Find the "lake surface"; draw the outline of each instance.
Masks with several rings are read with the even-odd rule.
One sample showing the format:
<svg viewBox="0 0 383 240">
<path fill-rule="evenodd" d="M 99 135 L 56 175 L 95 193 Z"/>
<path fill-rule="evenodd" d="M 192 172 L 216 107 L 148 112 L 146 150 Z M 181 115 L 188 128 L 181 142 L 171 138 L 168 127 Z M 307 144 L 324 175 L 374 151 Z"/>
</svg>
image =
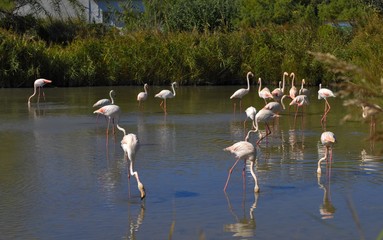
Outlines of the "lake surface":
<svg viewBox="0 0 383 240">
<path fill-rule="evenodd" d="M 253 194 L 254 183 L 248 169 L 242 179 L 242 161 L 234 170 L 225 195 L 223 190 L 229 169 L 235 161 L 234 156 L 222 149 L 244 139 L 246 132 L 243 125 L 245 108 L 252 105 L 259 110 L 264 104 L 254 88 L 243 100 L 242 112 L 233 113 L 233 102 L 228 98 L 239 86 L 215 87 L 178 87 L 176 98 L 168 100 L 168 114 L 164 115 L 154 94 L 168 87 L 149 87 L 149 97 L 142 109 L 138 108 L 136 97 L 143 87 L 114 87 L 116 94 L 115 102 L 123 109 L 119 124 L 129 132 L 137 134 L 141 145 L 134 164 L 148 195 L 141 202 L 135 178 L 128 180 L 127 163 L 120 145 L 122 133 L 118 130 L 114 138 L 111 131 L 106 145 L 106 122 L 103 117 L 96 118 L 92 105 L 99 99 L 108 97 L 110 87 L 78 88 L 45 88 L 46 100 L 37 105 L 35 97 L 29 109 L 26 102 L 33 89 L 0 89 L 0 193 L 0 239 L 9 239 L 361 239 L 376 239 L 383 229 L 383 160 L 381 143 L 366 140 L 369 135 L 369 124 L 358 119 L 340 124 L 340 120 L 347 112 L 339 98 L 328 99 L 332 107 L 327 119 L 326 129 L 336 134 L 337 142 L 333 150 L 333 163 L 331 169 L 322 164 L 322 175 L 318 178 L 316 172 L 317 162 L 325 152 L 319 141 L 322 130 L 320 120 L 324 106 L 323 100 L 318 100 L 315 88 L 311 89 L 310 105 L 294 120 L 294 109 L 284 111 L 272 128 L 273 133 L 258 146 L 255 172 L 259 180 L 260 194 Z M 251 136 L 251 142 L 255 144 L 258 134 Z"/>
</svg>

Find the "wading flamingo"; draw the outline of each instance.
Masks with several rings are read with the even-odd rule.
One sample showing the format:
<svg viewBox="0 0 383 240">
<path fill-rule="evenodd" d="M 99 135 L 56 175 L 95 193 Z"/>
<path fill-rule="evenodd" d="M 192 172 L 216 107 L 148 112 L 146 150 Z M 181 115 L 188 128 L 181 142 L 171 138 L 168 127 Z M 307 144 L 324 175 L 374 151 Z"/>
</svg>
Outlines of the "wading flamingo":
<svg viewBox="0 0 383 240">
<path fill-rule="evenodd" d="M 173 92 L 170 92 L 172 91 L 166 89 L 161 91 L 154 96 L 162 99 L 160 106 L 163 110 L 165 114 L 167 114 L 167 110 L 166 99 L 170 98 L 174 98 L 176 95 L 175 88 L 176 82 L 173 82 L 171 85 Z"/>
<path fill-rule="evenodd" d="M 93 106 L 93 107 L 97 107 L 100 108 L 107 105 L 114 104 L 114 99 L 113 97 L 115 96 L 115 92 L 114 90 L 110 90 L 109 95 L 110 99 L 101 99 L 96 102 Z"/>
<path fill-rule="evenodd" d="M 302 79 L 301 87 L 299 91 L 299 95 L 304 95 L 308 96 L 310 95 L 310 91 L 306 88 L 304 88 L 305 80 L 306 79 Z"/>
<path fill-rule="evenodd" d="M 106 132 L 107 138 L 107 143 L 108 145 L 109 126 L 111 121 L 112 121 L 113 127 L 113 134 L 115 134 L 115 130 L 114 126 L 117 125 L 118 125 L 120 114 L 121 111 L 119 106 L 115 105 L 105 105 L 92 113 L 101 114 L 108 118 L 108 123 Z"/>
<path fill-rule="evenodd" d="M 148 95 L 147 88 L 148 90 L 148 84 L 145 83 L 144 86 L 144 92 L 140 92 L 137 96 L 137 101 L 139 102 L 139 106 L 140 106 L 142 102 L 146 100 Z"/>
<path fill-rule="evenodd" d="M 309 104 L 308 97 L 305 95 L 300 95 L 296 96 L 293 100 L 294 101 L 291 101 L 289 105 L 291 106 L 293 105 L 297 105 L 295 116 L 296 117 L 298 110 L 299 107 L 302 107 L 302 113 L 303 111 L 303 107 L 304 105 L 308 105 Z"/>
<path fill-rule="evenodd" d="M 32 98 L 36 95 L 37 89 L 37 87 L 39 92 L 38 95 L 37 103 L 39 103 L 40 95 L 40 91 L 42 91 L 42 94 L 45 102 L 45 94 L 43 88 L 44 85 L 52 82 L 51 80 L 47 80 L 47 79 L 40 78 L 40 79 L 35 80 L 34 85 L 34 90 L 33 94 L 29 97 L 28 101 L 28 105 L 30 105 L 30 102 Z"/>
<path fill-rule="evenodd" d="M 290 75 L 290 77 L 292 77 L 291 83 L 291 87 L 289 91 L 289 95 L 291 99 L 293 99 L 298 95 L 298 91 L 294 84 L 295 77 L 295 73 L 293 71 Z"/>
<path fill-rule="evenodd" d="M 363 103 L 362 106 L 362 117 L 365 119 L 370 118 L 370 134 L 374 133 L 375 132 L 376 122 L 376 115 L 383 112 L 383 109 L 378 105 L 377 104 Z"/>
<path fill-rule="evenodd" d="M 254 130 L 250 130 L 247 135 L 245 141 L 240 141 L 222 150 L 227 151 L 228 151 L 232 153 L 236 156 L 236 160 L 232 167 L 230 168 L 228 176 L 226 183 L 224 187 L 224 191 L 226 191 L 227 186 L 229 182 L 231 174 L 234 168 L 240 159 L 243 159 L 244 161 L 243 176 L 245 173 L 246 161 L 249 160 L 250 162 L 250 171 L 255 183 L 254 192 L 259 192 L 259 188 L 257 178 L 254 172 L 254 165 L 256 154 L 256 149 L 248 140 L 250 136 L 250 133 L 255 132 Z"/>
<path fill-rule="evenodd" d="M 254 74 L 252 72 L 248 72 L 247 75 L 247 88 L 241 88 L 234 92 L 230 98 L 231 99 L 239 99 L 240 107 L 240 112 L 242 108 L 242 106 L 241 101 L 244 96 L 249 93 L 250 89 L 250 77 L 254 77 Z M 236 108 L 236 103 L 234 101 L 234 113 Z"/>
<path fill-rule="evenodd" d="M 130 176 L 134 176 L 136 178 L 137 182 L 137 186 L 140 193 L 141 200 L 145 198 L 146 194 L 144 186 L 140 180 L 137 171 L 133 171 L 133 166 L 135 161 L 135 157 L 137 152 L 139 148 L 139 141 L 136 135 L 131 133 L 127 134 L 126 133 L 125 129 L 117 125 L 117 128 L 122 131 L 124 135 L 121 144 L 122 149 L 123 149 L 126 160 L 129 160 L 130 164 L 129 170 L 128 173 L 128 177 L 130 180 Z"/>
<path fill-rule="evenodd" d="M 329 131 L 325 131 L 327 132 L 323 132 L 321 136 L 321 142 L 326 148 L 325 152 L 325 156 L 318 161 L 317 174 L 321 174 L 321 167 L 320 165 L 322 161 L 326 160 L 327 167 L 328 165 L 328 158 L 330 158 L 330 165 L 332 162 L 332 147 L 336 141 L 336 139 L 334 133 Z"/>
<path fill-rule="evenodd" d="M 244 128 L 246 128 L 246 122 L 249 117 L 252 121 L 253 121 L 255 117 L 256 113 L 256 108 L 255 108 L 252 106 L 248 107 L 245 111 L 246 115 L 246 118 L 244 122 Z"/>
<path fill-rule="evenodd" d="M 279 88 L 274 89 L 271 93 L 275 101 L 280 102 L 282 97 L 283 97 L 284 93 L 285 83 L 285 77 L 289 75 L 287 72 L 285 72 L 283 73 L 282 88 L 280 85 L 281 82 L 279 82 Z"/>
<path fill-rule="evenodd" d="M 321 119 L 321 123 L 323 127 L 323 122 L 327 121 L 326 120 L 327 115 L 331 108 L 330 105 L 327 100 L 328 97 L 335 97 L 334 93 L 330 90 L 326 88 L 322 88 L 320 83 L 319 85 L 318 96 L 318 100 L 323 99 L 325 100 L 325 105 L 324 114 Z"/>
<path fill-rule="evenodd" d="M 254 130 L 255 132 L 259 130 L 258 122 L 259 123 L 265 123 L 266 128 L 266 132 L 265 136 L 262 136 L 256 143 L 257 145 L 266 137 L 271 134 L 271 131 L 269 125 L 267 124 L 275 118 L 280 116 L 276 114 L 272 111 L 264 108 L 257 113 L 254 121 L 253 122 L 253 126 L 255 130 Z"/>
<path fill-rule="evenodd" d="M 270 91 L 267 87 L 265 87 L 262 89 L 261 90 L 262 86 L 262 81 L 260 77 L 258 80 L 259 87 L 258 92 L 259 97 L 264 99 L 265 103 L 266 106 L 267 102 L 266 99 L 273 98 L 273 96 Z"/>
<path fill-rule="evenodd" d="M 265 109 L 271 110 L 273 112 L 277 114 L 281 113 L 284 109 L 285 111 L 285 106 L 283 102 L 284 98 L 289 96 L 287 95 L 283 95 L 281 99 L 280 98 L 280 102 L 270 102 L 265 105 L 264 108 Z"/>
</svg>

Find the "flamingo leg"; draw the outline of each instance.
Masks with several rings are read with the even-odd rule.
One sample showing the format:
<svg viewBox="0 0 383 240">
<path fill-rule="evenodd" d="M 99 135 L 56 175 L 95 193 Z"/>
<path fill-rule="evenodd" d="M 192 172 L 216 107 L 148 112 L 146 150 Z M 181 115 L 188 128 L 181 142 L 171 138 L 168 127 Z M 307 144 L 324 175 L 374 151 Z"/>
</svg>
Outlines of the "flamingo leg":
<svg viewBox="0 0 383 240">
<path fill-rule="evenodd" d="M 108 122 L 108 123 L 106 131 L 106 146 L 108 146 L 108 141 L 109 129 L 110 121 L 111 121 L 109 117 Z"/>
<path fill-rule="evenodd" d="M 226 183 L 224 187 L 224 191 L 226 191 L 227 186 L 232 172 L 234 168 L 240 159 L 241 158 L 237 158 L 236 162 L 235 162 L 231 168 L 230 168 L 228 176 Z"/>
<path fill-rule="evenodd" d="M 160 104 L 161 109 L 164 109 L 163 105 L 164 101 L 163 99 Z"/>
<path fill-rule="evenodd" d="M 41 87 L 38 87 L 38 92 L 39 90 L 37 103 L 39 103 L 40 95 L 40 91 Z"/>
<path fill-rule="evenodd" d="M 167 110 L 166 97 L 164 100 L 164 113 L 167 114 Z"/>
</svg>

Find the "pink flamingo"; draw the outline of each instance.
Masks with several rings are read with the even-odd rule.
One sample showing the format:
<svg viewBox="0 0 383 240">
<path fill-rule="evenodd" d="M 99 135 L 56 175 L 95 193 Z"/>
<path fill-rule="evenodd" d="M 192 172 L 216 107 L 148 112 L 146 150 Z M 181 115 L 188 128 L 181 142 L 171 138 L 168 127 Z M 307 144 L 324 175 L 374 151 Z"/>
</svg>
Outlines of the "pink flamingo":
<svg viewBox="0 0 383 240">
<path fill-rule="evenodd" d="M 114 125 L 118 125 L 120 114 L 121 111 L 119 106 L 115 105 L 105 105 L 92 113 L 101 114 L 107 117 L 108 119 L 108 123 L 106 132 L 107 138 L 107 142 L 108 144 L 109 127 L 111 120 L 113 124 L 113 134 L 115 134 L 115 130 Z"/>
<path fill-rule="evenodd" d="M 307 105 L 309 104 L 308 97 L 305 95 L 300 95 L 296 96 L 293 100 L 293 101 L 290 102 L 290 106 L 295 105 L 297 105 L 297 107 L 295 115 L 296 117 L 298 110 L 299 107 L 304 107 L 302 106 Z"/>
<path fill-rule="evenodd" d="M 28 101 L 28 105 L 30 105 L 30 102 L 33 96 L 34 97 L 36 95 L 37 89 L 38 88 L 39 90 L 37 103 L 39 103 L 40 94 L 40 90 L 43 88 L 44 85 L 52 82 L 51 80 L 43 79 L 45 78 L 42 78 L 35 80 L 34 85 L 34 90 L 33 94 L 29 97 Z M 43 90 L 42 89 L 42 93 L 44 99 L 45 101 L 45 94 Z"/>
<path fill-rule="evenodd" d="M 273 98 L 273 96 L 270 91 L 267 87 L 265 87 L 262 89 L 261 90 L 262 86 L 262 81 L 260 77 L 258 80 L 259 86 L 258 93 L 259 97 L 264 99 L 265 103 L 265 106 L 267 103 L 266 99 Z"/>
<path fill-rule="evenodd" d="M 328 97 L 335 97 L 334 93 L 330 90 L 326 88 L 322 88 L 320 83 L 319 85 L 318 96 L 318 100 L 323 99 L 325 100 L 325 105 L 324 114 L 321 119 L 321 123 L 323 126 L 323 122 L 327 121 L 326 120 L 327 115 L 331 108 L 331 107 L 327 100 Z"/>
<path fill-rule="evenodd" d="M 308 96 L 310 95 L 310 91 L 306 88 L 304 88 L 305 80 L 306 79 L 302 79 L 300 91 L 299 89 L 299 95 L 304 95 Z"/>
<path fill-rule="evenodd" d="M 175 82 L 174 81 L 171 85 L 173 92 L 170 92 L 172 91 L 166 89 L 161 91 L 154 96 L 162 99 L 160 106 L 163 110 L 165 114 L 167 114 L 167 110 L 166 99 L 170 98 L 174 98 L 176 95 L 175 88 L 174 88 L 177 83 Z"/>
<path fill-rule="evenodd" d="M 261 122 L 265 123 L 266 128 L 266 132 L 265 136 L 262 136 L 256 143 L 257 145 L 266 137 L 271 134 L 271 131 L 269 125 L 267 124 L 275 118 L 280 116 L 276 114 L 270 110 L 263 108 L 257 113 L 254 121 L 253 122 L 253 126 L 255 130 L 254 130 L 255 132 L 259 130 L 259 128 L 258 123 Z"/>
<path fill-rule="evenodd" d="M 130 180 L 130 176 L 135 176 L 135 177 L 137 181 L 137 186 L 140 193 L 141 200 L 145 198 L 146 194 L 144 186 L 140 180 L 137 171 L 133 171 L 133 165 L 135 161 L 135 157 L 137 152 L 139 148 L 139 141 L 136 135 L 131 133 L 127 134 L 126 133 L 125 129 L 117 125 L 117 128 L 121 131 L 122 131 L 124 135 L 121 144 L 122 149 L 123 149 L 126 160 L 129 160 L 130 164 L 128 175 L 128 176 Z"/>
<path fill-rule="evenodd" d="M 252 106 L 248 107 L 245 111 L 246 115 L 246 118 L 244 122 L 244 128 L 246 128 L 246 123 L 248 118 L 249 118 L 253 121 L 255 117 L 256 113 L 256 108 L 255 108 Z"/>
<path fill-rule="evenodd" d="M 230 168 L 228 176 L 226 183 L 224 187 L 224 191 L 226 191 L 227 186 L 229 182 L 231 174 L 234 168 L 240 159 L 244 160 L 243 176 L 245 171 L 246 161 L 249 160 L 250 162 L 250 171 L 255 183 L 254 192 L 259 192 L 259 188 L 257 178 L 254 172 L 254 165 L 256 153 L 256 148 L 249 142 L 248 141 L 250 133 L 255 132 L 254 130 L 250 130 L 247 135 L 245 141 L 240 141 L 228 147 L 223 149 L 224 151 L 228 151 L 232 153 L 236 156 L 236 160 L 232 167 Z"/>
<path fill-rule="evenodd" d="M 111 99 L 101 99 L 99 100 L 95 103 L 94 103 L 93 107 L 97 107 L 100 108 L 107 105 L 114 104 L 114 98 L 112 98 L 116 95 L 115 94 L 114 90 L 110 90 L 109 94 L 110 98 Z"/>
<path fill-rule="evenodd" d="M 323 132 L 321 136 L 321 143 L 326 147 L 325 156 L 318 161 L 317 174 L 321 174 L 321 169 L 320 165 L 322 161 L 326 160 L 326 164 L 328 164 L 328 158 L 330 158 L 330 165 L 332 162 L 332 147 L 336 141 L 336 139 L 334 133 L 329 131 L 325 131 L 327 132 Z"/>
<path fill-rule="evenodd" d="M 371 134 L 375 132 L 376 122 L 376 115 L 383 112 L 383 109 L 378 105 L 377 104 L 363 103 L 362 106 L 362 117 L 365 118 L 363 119 L 370 118 L 370 134 Z"/>
<path fill-rule="evenodd" d="M 289 91 L 289 95 L 291 99 L 293 99 L 298 95 L 298 91 L 294 84 L 295 77 L 295 73 L 293 71 L 290 75 L 291 78 L 292 76 L 291 87 Z"/>
<path fill-rule="evenodd" d="M 278 114 L 284 110 L 285 110 L 285 106 L 283 102 L 284 98 L 289 96 L 287 95 L 283 95 L 281 99 L 280 98 L 280 102 L 271 102 L 267 103 L 264 107 L 264 109 L 266 109 L 270 110 L 275 113 Z"/>
<path fill-rule="evenodd" d="M 284 93 L 285 83 L 285 77 L 289 75 L 287 72 L 284 72 L 283 77 L 282 83 L 282 87 L 280 86 L 281 84 L 281 82 L 279 82 L 279 88 L 274 89 L 271 93 L 275 101 L 280 102 L 282 97 L 283 97 Z"/>
<path fill-rule="evenodd" d="M 144 86 L 144 92 L 140 92 L 137 96 L 137 100 L 139 103 L 139 105 L 140 107 L 141 103 L 147 99 L 148 93 L 147 88 L 148 90 L 148 84 L 145 83 Z"/>
<path fill-rule="evenodd" d="M 249 93 L 250 89 L 250 77 L 252 77 L 255 75 L 251 72 L 248 72 L 247 75 L 247 88 L 241 88 L 236 91 L 231 95 L 230 99 L 235 99 L 233 98 L 239 99 L 240 105 L 240 112 L 242 108 L 242 106 L 241 102 L 243 97 Z M 236 108 L 236 103 L 234 101 L 234 113 Z"/>
</svg>

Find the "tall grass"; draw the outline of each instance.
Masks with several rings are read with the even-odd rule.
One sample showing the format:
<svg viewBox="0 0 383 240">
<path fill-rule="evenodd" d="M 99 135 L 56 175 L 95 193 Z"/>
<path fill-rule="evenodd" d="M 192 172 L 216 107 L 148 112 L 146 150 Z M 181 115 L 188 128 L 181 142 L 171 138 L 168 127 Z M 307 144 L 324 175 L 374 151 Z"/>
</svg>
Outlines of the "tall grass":
<svg viewBox="0 0 383 240">
<path fill-rule="evenodd" d="M 44 77 L 54 80 L 55 86 L 137 85 L 145 82 L 156 85 L 168 84 L 175 81 L 185 85 L 226 84 L 244 84 L 246 71 L 252 71 L 267 84 L 277 85 L 284 71 L 296 72 L 298 79 L 305 78 L 310 85 L 338 81 L 335 74 L 327 71 L 322 63 L 317 61 L 307 52 L 329 52 L 346 61 L 355 62 L 362 66 L 370 66 L 374 75 L 381 75 L 380 63 L 383 55 L 379 47 L 383 45 L 381 23 L 378 18 L 350 31 L 345 31 L 326 25 L 316 27 L 302 24 L 288 25 L 270 25 L 254 28 L 244 28 L 238 31 L 226 32 L 195 31 L 187 32 L 165 32 L 146 30 L 123 33 L 117 31 L 95 32 L 88 34 L 79 34 L 71 41 L 64 44 L 49 43 L 27 34 L 19 35 L 0 29 L 0 87 L 31 87 L 35 78 Z M 366 35 L 365 28 L 370 35 Z"/>
</svg>

